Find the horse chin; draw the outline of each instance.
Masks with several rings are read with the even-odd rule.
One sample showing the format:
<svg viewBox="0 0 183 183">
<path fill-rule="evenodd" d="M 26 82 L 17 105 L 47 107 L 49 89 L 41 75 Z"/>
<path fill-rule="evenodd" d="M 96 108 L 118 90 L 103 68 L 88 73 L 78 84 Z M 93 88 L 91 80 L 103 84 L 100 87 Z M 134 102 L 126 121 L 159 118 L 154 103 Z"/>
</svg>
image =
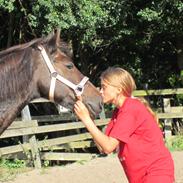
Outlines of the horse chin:
<svg viewBox="0 0 183 183">
<path fill-rule="evenodd" d="M 94 119 L 97 117 L 96 111 L 95 113 L 93 109 L 90 105 L 86 104 L 86 106 L 89 111 L 90 116 L 93 120 Z M 62 105 L 71 111 L 74 111 L 74 105 L 70 103 L 66 105 L 63 105 L 62 103 Z"/>
<path fill-rule="evenodd" d="M 99 114 L 95 112 L 90 104 L 86 104 L 87 109 L 89 110 L 90 116 L 92 119 L 95 119 L 98 115 Z"/>
<path fill-rule="evenodd" d="M 93 108 L 92 104 L 88 103 L 84 101 L 85 104 L 90 114 L 90 116 L 93 120 L 94 119 L 97 117 L 98 117 L 98 116 L 101 111 L 97 111 Z M 74 111 L 74 105 L 75 101 L 71 101 L 67 102 L 69 101 L 63 101 L 63 100 L 57 103 L 61 104 L 60 105 L 70 110 L 70 111 Z"/>
<path fill-rule="evenodd" d="M 92 119 L 95 119 L 97 116 L 96 112 L 94 111 L 92 107 L 88 104 L 86 104 L 87 109 L 89 110 L 90 116 Z M 63 104 L 59 104 L 66 108 L 70 110 L 70 111 L 74 111 L 74 105 L 71 103 L 66 103 L 68 104 L 62 103 Z"/>
<path fill-rule="evenodd" d="M 73 111 L 73 107 L 74 103 L 72 102 L 70 102 L 62 100 L 60 101 L 56 101 L 56 103 L 62 106 L 70 111 Z"/>
</svg>

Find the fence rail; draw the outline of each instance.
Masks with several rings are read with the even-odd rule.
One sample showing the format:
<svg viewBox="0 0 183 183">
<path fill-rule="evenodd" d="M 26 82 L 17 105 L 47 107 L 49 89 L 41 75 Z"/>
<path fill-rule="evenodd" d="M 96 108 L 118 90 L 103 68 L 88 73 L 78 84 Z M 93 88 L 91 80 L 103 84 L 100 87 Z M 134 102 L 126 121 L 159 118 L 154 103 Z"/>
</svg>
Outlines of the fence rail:
<svg viewBox="0 0 183 183">
<path fill-rule="evenodd" d="M 56 115 L 35 116 L 31 116 L 29 106 L 25 106 L 27 107 L 22 111 L 22 119 L 17 119 L 19 120 L 13 122 L 9 128 L 0 136 L 1 141 L 10 139 L 15 138 L 22 138 L 21 142 L 14 145 L 5 146 L 0 148 L 0 156 L 11 157 L 15 157 L 21 156 L 21 158 L 27 158 L 27 154 L 31 155 L 33 161 L 36 168 L 41 168 L 41 160 L 50 160 L 71 161 L 82 160 L 90 159 L 96 156 L 96 154 L 86 153 L 81 153 L 71 152 L 79 148 L 85 148 L 94 147 L 94 143 L 89 133 L 85 129 L 84 125 L 80 122 L 76 121 L 75 117 L 71 114 L 67 113 Z M 179 95 L 183 95 L 183 89 L 179 88 L 180 89 L 150 90 L 146 91 L 140 90 L 134 92 L 134 96 L 161 96 L 163 106 L 161 106 L 162 110 L 156 114 L 159 118 L 159 119 L 164 121 L 165 129 L 165 137 L 171 136 L 172 123 L 172 119 L 183 119 L 183 108 L 182 104 L 175 106 L 171 106 L 171 101 L 174 96 Z M 104 118 L 105 114 L 103 110 L 103 118 L 94 120 L 96 124 L 99 128 L 103 129 L 110 119 L 111 118 Z M 33 103 L 50 102 L 44 99 L 33 100 Z M 49 137 L 52 135 L 56 133 L 59 136 L 55 137 Z M 41 136 L 45 138 L 41 138 Z M 65 152 L 62 150 L 66 150 Z M 44 137 L 49 136 L 46 138 Z"/>
</svg>

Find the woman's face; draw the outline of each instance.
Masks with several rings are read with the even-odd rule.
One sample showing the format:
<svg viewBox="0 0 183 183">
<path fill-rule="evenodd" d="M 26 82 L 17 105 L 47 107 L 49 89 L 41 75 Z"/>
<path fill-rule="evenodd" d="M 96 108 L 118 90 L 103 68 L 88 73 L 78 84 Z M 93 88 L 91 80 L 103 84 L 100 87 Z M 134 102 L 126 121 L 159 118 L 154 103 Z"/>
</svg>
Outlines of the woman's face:
<svg viewBox="0 0 183 183">
<path fill-rule="evenodd" d="M 104 81 L 101 81 L 101 87 L 100 92 L 103 99 L 103 102 L 107 104 L 116 104 L 119 93 L 121 92 L 118 87 L 113 86 Z"/>
</svg>

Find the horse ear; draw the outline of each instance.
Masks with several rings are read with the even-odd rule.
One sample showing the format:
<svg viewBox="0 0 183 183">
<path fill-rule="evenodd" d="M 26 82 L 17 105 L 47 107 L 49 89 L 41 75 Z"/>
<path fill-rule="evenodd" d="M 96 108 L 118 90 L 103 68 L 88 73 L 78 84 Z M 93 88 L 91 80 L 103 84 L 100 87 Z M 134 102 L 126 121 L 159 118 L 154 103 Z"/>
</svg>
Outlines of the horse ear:
<svg viewBox="0 0 183 183">
<path fill-rule="evenodd" d="M 60 29 L 56 28 L 58 29 L 56 29 L 49 34 L 44 40 L 44 42 L 48 43 L 48 45 L 52 46 L 56 45 L 54 46 L 59 46 L 60 44 Z"/>
</svg>

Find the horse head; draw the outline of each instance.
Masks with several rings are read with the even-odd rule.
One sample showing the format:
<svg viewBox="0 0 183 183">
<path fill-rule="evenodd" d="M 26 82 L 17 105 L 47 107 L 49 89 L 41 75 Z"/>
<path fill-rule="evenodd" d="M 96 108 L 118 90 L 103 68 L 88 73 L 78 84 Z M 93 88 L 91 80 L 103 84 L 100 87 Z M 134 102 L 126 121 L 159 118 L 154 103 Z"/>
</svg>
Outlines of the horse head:
<svg viewBox="0 0 183 183">
<path fill-rule="evenodd" d="M 72 110 L 75 102 L 77 99 L 77 95 L 82 95 L 83 102 L 85 103 L 88 108 L 90 113 L 93 117 L 98 115 L 102 108 L 102 99 L 100 94 L 96 87 L 90 82 L 88 78 L 81 73 L 75 66 L 72 60 L 71 54 L 69 52 L 65 43 L 60 40 L 60 32 L 59 30 L 44 38 L 36 39 L 24 44 L 14 46 L 0 52 L 0 102 L 0 135 L 10 125 L 21 111 L 31 100 L 42 97 L 52 100 L 52 101 Z"/>
<path fill-rule="evenodd" d="M 60 31 L 58 30 L 45 38 L 37 45 L 38 51 L 38 55 L 39 59 L 36 60 L 37 64 L 37 68 L 35 74 L 35 78 L 37 78 L 37 86 L 40 93 L 40 96 L 46 98 L 67 108 L 73 111 L 73 105 L 77 99 L 77 95 L 82 95 L 82 100 L 86 105 L 89 111 L 92 116 L 97 116 L 101 112 L 102 106 L 102 99 L 100 94 L 96 87 L 92 84 L 86 76 L 85 76 L 77 69 L 72 60 L 72 57 L 67 48 L 66 44 L 60 38 Z"/>
</svg>

